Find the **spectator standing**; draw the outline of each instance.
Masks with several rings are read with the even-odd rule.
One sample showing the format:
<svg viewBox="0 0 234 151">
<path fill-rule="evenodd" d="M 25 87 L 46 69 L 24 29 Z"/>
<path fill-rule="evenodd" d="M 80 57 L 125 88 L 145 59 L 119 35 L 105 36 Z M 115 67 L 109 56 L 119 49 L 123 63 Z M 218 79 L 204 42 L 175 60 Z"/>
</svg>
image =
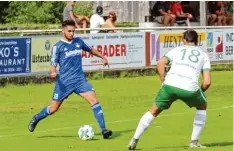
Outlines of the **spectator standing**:
<svg viewBox="0 0 234 151">
<path fill-rule="evenodd" d="M 173 2 L 171 5 L 171 9 L 172 13 L 176 15 L 176 21 L 186 20 L 187 27 L 188 26 L 190 26 L 190 20 L 194 17 L 189 13 L 184 13 L 181 5 L 181 1 L 175 1 L 177 2 Z"/>
<path fill-rule="evenodd" d="M 156 17 L 156 21 L 163 24 L 164 26 L 168 26 L 169 23 L 172 27 L 174 25 L 176 17 L 169 9 L 169 6 L 167 2 L 163 1 L 158 1 L 154 6 L 153 11 L 153 15 L 157 16 Z"/>
<path fill-rule="evenodd" d="M 79 15 L 75 13 L 74 14 L 73 8 L 76 4 L 76 2 L 74 1 L 68 1 L 66 7 L 64 8 L 63 15 L 63 21 L 68 20 L 73 20 L 75 23 L 76 28 L 80 28 L 80 26 L 81 24 L 83 28 L 87 28 L 87 26 L 89 22 L 89 18 L 87 16 Z M 86 31 L 85 32 L 86 34 Z"/>
<path fill-rule="evenodd" d="M 102 16 L 101 16 L 103 13 L 103 8 L 100 6 L 99 5 L 96 9 L 96 13 L 91 16 L 90 21 L 90 28 L 100 28 L 105 22 Z M 100 31 L 95 30 L 91 30 L 90 33 L 97 33 Z"/>
</svg>

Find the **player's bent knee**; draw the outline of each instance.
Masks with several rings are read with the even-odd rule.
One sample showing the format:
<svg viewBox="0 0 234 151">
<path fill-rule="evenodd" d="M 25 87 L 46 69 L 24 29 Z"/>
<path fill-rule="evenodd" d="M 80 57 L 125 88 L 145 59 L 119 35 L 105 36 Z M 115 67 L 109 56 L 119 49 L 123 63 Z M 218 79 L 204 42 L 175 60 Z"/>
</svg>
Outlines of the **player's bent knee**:
<svg viewBox="0 0 234 151">
<path fill-rule="evenodd" d="M 81 96 L 88 101 L 90 105 L 96 104 L 98 101 L 98 100 L 94 91 L 88 91 L 90 92 L 80 93 L 80 97 Z"/>
<path fill-rule="evenodd" d="M 206 110 L 207 108 L 207 103 L 204 104 L 199 107 L 196 108 L 199 110 Z"/>
<path fill-rule="evenodd" d="M 153 105 L 150 110 L 149 110 L 154 117 L 155 117 L 160 114 L 160 113 L 162 110 L 163 109 L 159 109 L 161 108 L 156 105 Z"/>
</svg>

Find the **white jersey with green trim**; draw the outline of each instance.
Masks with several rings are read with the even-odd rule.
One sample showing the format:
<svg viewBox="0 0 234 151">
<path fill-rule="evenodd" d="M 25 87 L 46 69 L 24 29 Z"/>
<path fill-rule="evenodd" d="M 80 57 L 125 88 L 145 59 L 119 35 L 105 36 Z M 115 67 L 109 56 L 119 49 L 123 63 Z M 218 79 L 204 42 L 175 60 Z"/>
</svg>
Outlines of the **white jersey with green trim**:
<svg viewBox="0 0 234 151">
<path fill-rule="evenodd" d="M 199 83 L 199 78 L 201 71 L 210 70 L 210 61 L 208 55 L 200 48 L 196 46 L 186 45 L 179 47 L 173 49 L 167 53 L 164 57 L 168 59 L 171 64 L 171 67 L 165 78 L 165 79 L 164 83 L 168 85 L 183 89 L 189 91 L 196 91 L 200 88 Z"/>
</svg>

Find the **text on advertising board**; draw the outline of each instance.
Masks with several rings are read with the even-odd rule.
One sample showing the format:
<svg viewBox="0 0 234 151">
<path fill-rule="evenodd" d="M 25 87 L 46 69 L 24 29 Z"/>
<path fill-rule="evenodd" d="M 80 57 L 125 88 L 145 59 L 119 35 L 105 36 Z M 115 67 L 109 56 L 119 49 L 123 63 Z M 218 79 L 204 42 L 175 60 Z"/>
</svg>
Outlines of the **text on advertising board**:
<svg viewBox="0 0 234 151">
<path fill-rule="evenodd" d="M 30 61 L 31 41 L 29 38 L 20 38 L 16 39 L 1 39 L 0 42 L 0 74 L 4 74 L 21 73 L 30 72 Z"/>
</svg>

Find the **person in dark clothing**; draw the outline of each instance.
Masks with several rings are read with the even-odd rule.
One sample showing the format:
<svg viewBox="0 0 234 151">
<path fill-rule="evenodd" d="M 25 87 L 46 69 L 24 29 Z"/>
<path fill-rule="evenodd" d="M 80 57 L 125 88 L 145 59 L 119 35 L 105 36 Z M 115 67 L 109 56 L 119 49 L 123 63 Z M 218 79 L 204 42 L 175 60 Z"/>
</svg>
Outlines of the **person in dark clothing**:
<svg viewBox="0 0 234 151">
<path fill-rule="evenodd" d="M 169 4 L 167 2 L 163 1 L 160 1 L 156 3 L 153 8 L 153 15 L 156 16 L 156 21 L 163 24 L 164 26 L 168 26 L 170 23 L 170 26 L 173 26 L 175 22 L 176 16 L 173 14 L 172 13 L 169 9 Z"/>
</svg>

